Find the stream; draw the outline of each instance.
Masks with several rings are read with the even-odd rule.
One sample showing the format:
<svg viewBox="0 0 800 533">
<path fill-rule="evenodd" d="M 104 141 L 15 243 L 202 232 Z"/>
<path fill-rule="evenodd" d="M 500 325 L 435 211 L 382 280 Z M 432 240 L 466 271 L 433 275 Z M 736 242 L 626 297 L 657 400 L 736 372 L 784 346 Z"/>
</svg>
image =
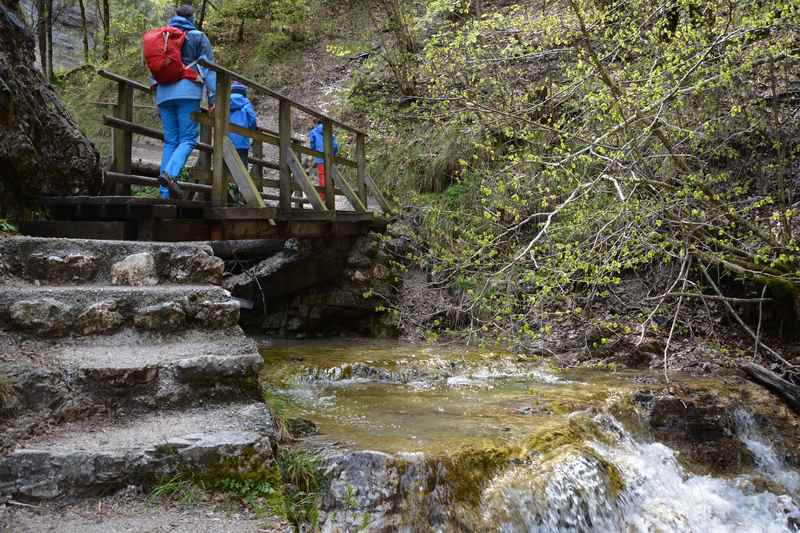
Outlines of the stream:
<svg viewBox="0 0 800 533">
<path fill-rule="evenodd" d="M 675 449 L 655 438 L 651 427 L 661 404 L 656 400 L 641 401 L 659 387 L 657 373 L 637 371 L 582 370 L 566 371 L 548 368 L 544 362 L 490 349 L 414 345 L 362 340 L 262 342 L 261 352 L 267 362 L 261 378 L 282 418 L 314 422 L 317 431 L 302 438 L 298 444 L 319 457 L 331 481 L 318 524 L 323 531 L 351 530 L 376 531 L 629 532 L 768 532 L 797 531 L 800 524 L 800 473 L 790 465 L 785 448 L 798 445 L 760 425 L 770 414 L 769 402 L 742 401 L 741 390 L 716 378 L 676 376 L 683 386 L 703 391 L 701 398 L 727 397 L 723 407 L 697 407 L 706 417 L 689 425 L 721 440 L 720 455 L 734 450 L 744 458 L 725 471 L 690 459 L 690 450 Z M 714 423 L 727 424 L 722 432 L 711 432 Z M 697 401 L 688 396 L 677 405 L 694 405 Z"/>
</svg>

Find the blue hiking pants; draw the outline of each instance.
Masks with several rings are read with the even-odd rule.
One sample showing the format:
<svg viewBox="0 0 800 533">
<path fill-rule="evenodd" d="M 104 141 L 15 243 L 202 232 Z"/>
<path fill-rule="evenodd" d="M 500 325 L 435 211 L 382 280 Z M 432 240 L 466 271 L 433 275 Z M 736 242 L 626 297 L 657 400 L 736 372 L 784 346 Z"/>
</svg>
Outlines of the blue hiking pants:
<svg viewBox="0 0 800 533">
<path fill-rule="evenodd" d="M 165 101 L 158 105 L 164 136 L 164 141 L 160 172 L 176 180 L 181 173 L 189 156 L 197 143 L 199 131 L 199 125 L 191 119 L 191 113 L 200 111 L 200 99 L 176 99 Z M 160 194 L 162 198 L 169 198 L 169 190 L 161 185 Z"/>
</svg>

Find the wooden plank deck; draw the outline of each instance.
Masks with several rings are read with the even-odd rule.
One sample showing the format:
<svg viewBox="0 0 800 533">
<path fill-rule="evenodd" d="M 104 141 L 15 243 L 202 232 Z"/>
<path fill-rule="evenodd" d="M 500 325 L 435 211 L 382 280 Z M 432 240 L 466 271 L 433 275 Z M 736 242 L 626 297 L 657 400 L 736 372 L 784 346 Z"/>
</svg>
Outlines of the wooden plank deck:
<svg viewBox="0 0 800 533">
<path fill-rule="evenodd" d="M 214 207 L 208 202 L 124 196 L 74 196 L 70 197 L 46 197 L 42 202 L 55 220 L 42 221 L 25 225 L 23 230 L 27 235 L 40 236 L 123 240 L 182 241 L 196 241 L 339 236 L 352 236 L 385 228 L 386 221 L 369 212 L 343 211 L 322 211 L 310 209 L 290 209 L 284 211 L 276 207 Z"/>
</svg>

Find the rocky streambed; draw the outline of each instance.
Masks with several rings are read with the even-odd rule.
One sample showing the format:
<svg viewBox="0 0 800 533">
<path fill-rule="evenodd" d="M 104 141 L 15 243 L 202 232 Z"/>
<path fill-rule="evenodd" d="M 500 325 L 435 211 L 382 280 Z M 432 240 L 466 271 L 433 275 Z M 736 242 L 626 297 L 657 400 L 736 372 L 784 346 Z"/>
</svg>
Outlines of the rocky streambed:
<svg viewBox="0 0 800 533">
<path fill-rule="evenodd" d="M 295 439 L 294 445 L 318 457 L 327 480 L 317 525 L 324 531 L 689 531 L 796 531 L 800 523 L 800 438 L 800 421 L 761 390 L 733 375 L 713 378 L 675 375 L 667 386 L 657 374 L 600 370 L 562 371 L 546 368 L 541 361 L 495 350 L 459 347 L 427 347 L 375 341 L 263 342 L 260 351 L 266 362 L 261 376 L 274 412 Z"/>
</svg>

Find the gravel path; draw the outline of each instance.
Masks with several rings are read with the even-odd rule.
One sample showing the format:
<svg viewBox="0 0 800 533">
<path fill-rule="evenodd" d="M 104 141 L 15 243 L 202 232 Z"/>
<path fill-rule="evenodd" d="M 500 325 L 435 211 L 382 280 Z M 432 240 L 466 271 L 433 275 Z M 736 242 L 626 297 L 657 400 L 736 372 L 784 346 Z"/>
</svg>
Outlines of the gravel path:
<svg viewBox="0 0 800 533">
<path fill-rule="evenodd" d="M 150 501 L 140 496 L 127 496 L 123 495 L 96 500 L 90 500 L 66 507 L 22 507 L 10 504 L 0 505 L 0 533 L 42 533 L 46 532 L 73 533 L 119 533 L 124 532 L 147 533 L 163 532 L 180 533 L 269 533 L 293 531 L 287 522 L 273 516 L 257 517 L 241 509 L 227 510 L 220 504 L 206 501 L 190 506 Z"/>
</svg>

